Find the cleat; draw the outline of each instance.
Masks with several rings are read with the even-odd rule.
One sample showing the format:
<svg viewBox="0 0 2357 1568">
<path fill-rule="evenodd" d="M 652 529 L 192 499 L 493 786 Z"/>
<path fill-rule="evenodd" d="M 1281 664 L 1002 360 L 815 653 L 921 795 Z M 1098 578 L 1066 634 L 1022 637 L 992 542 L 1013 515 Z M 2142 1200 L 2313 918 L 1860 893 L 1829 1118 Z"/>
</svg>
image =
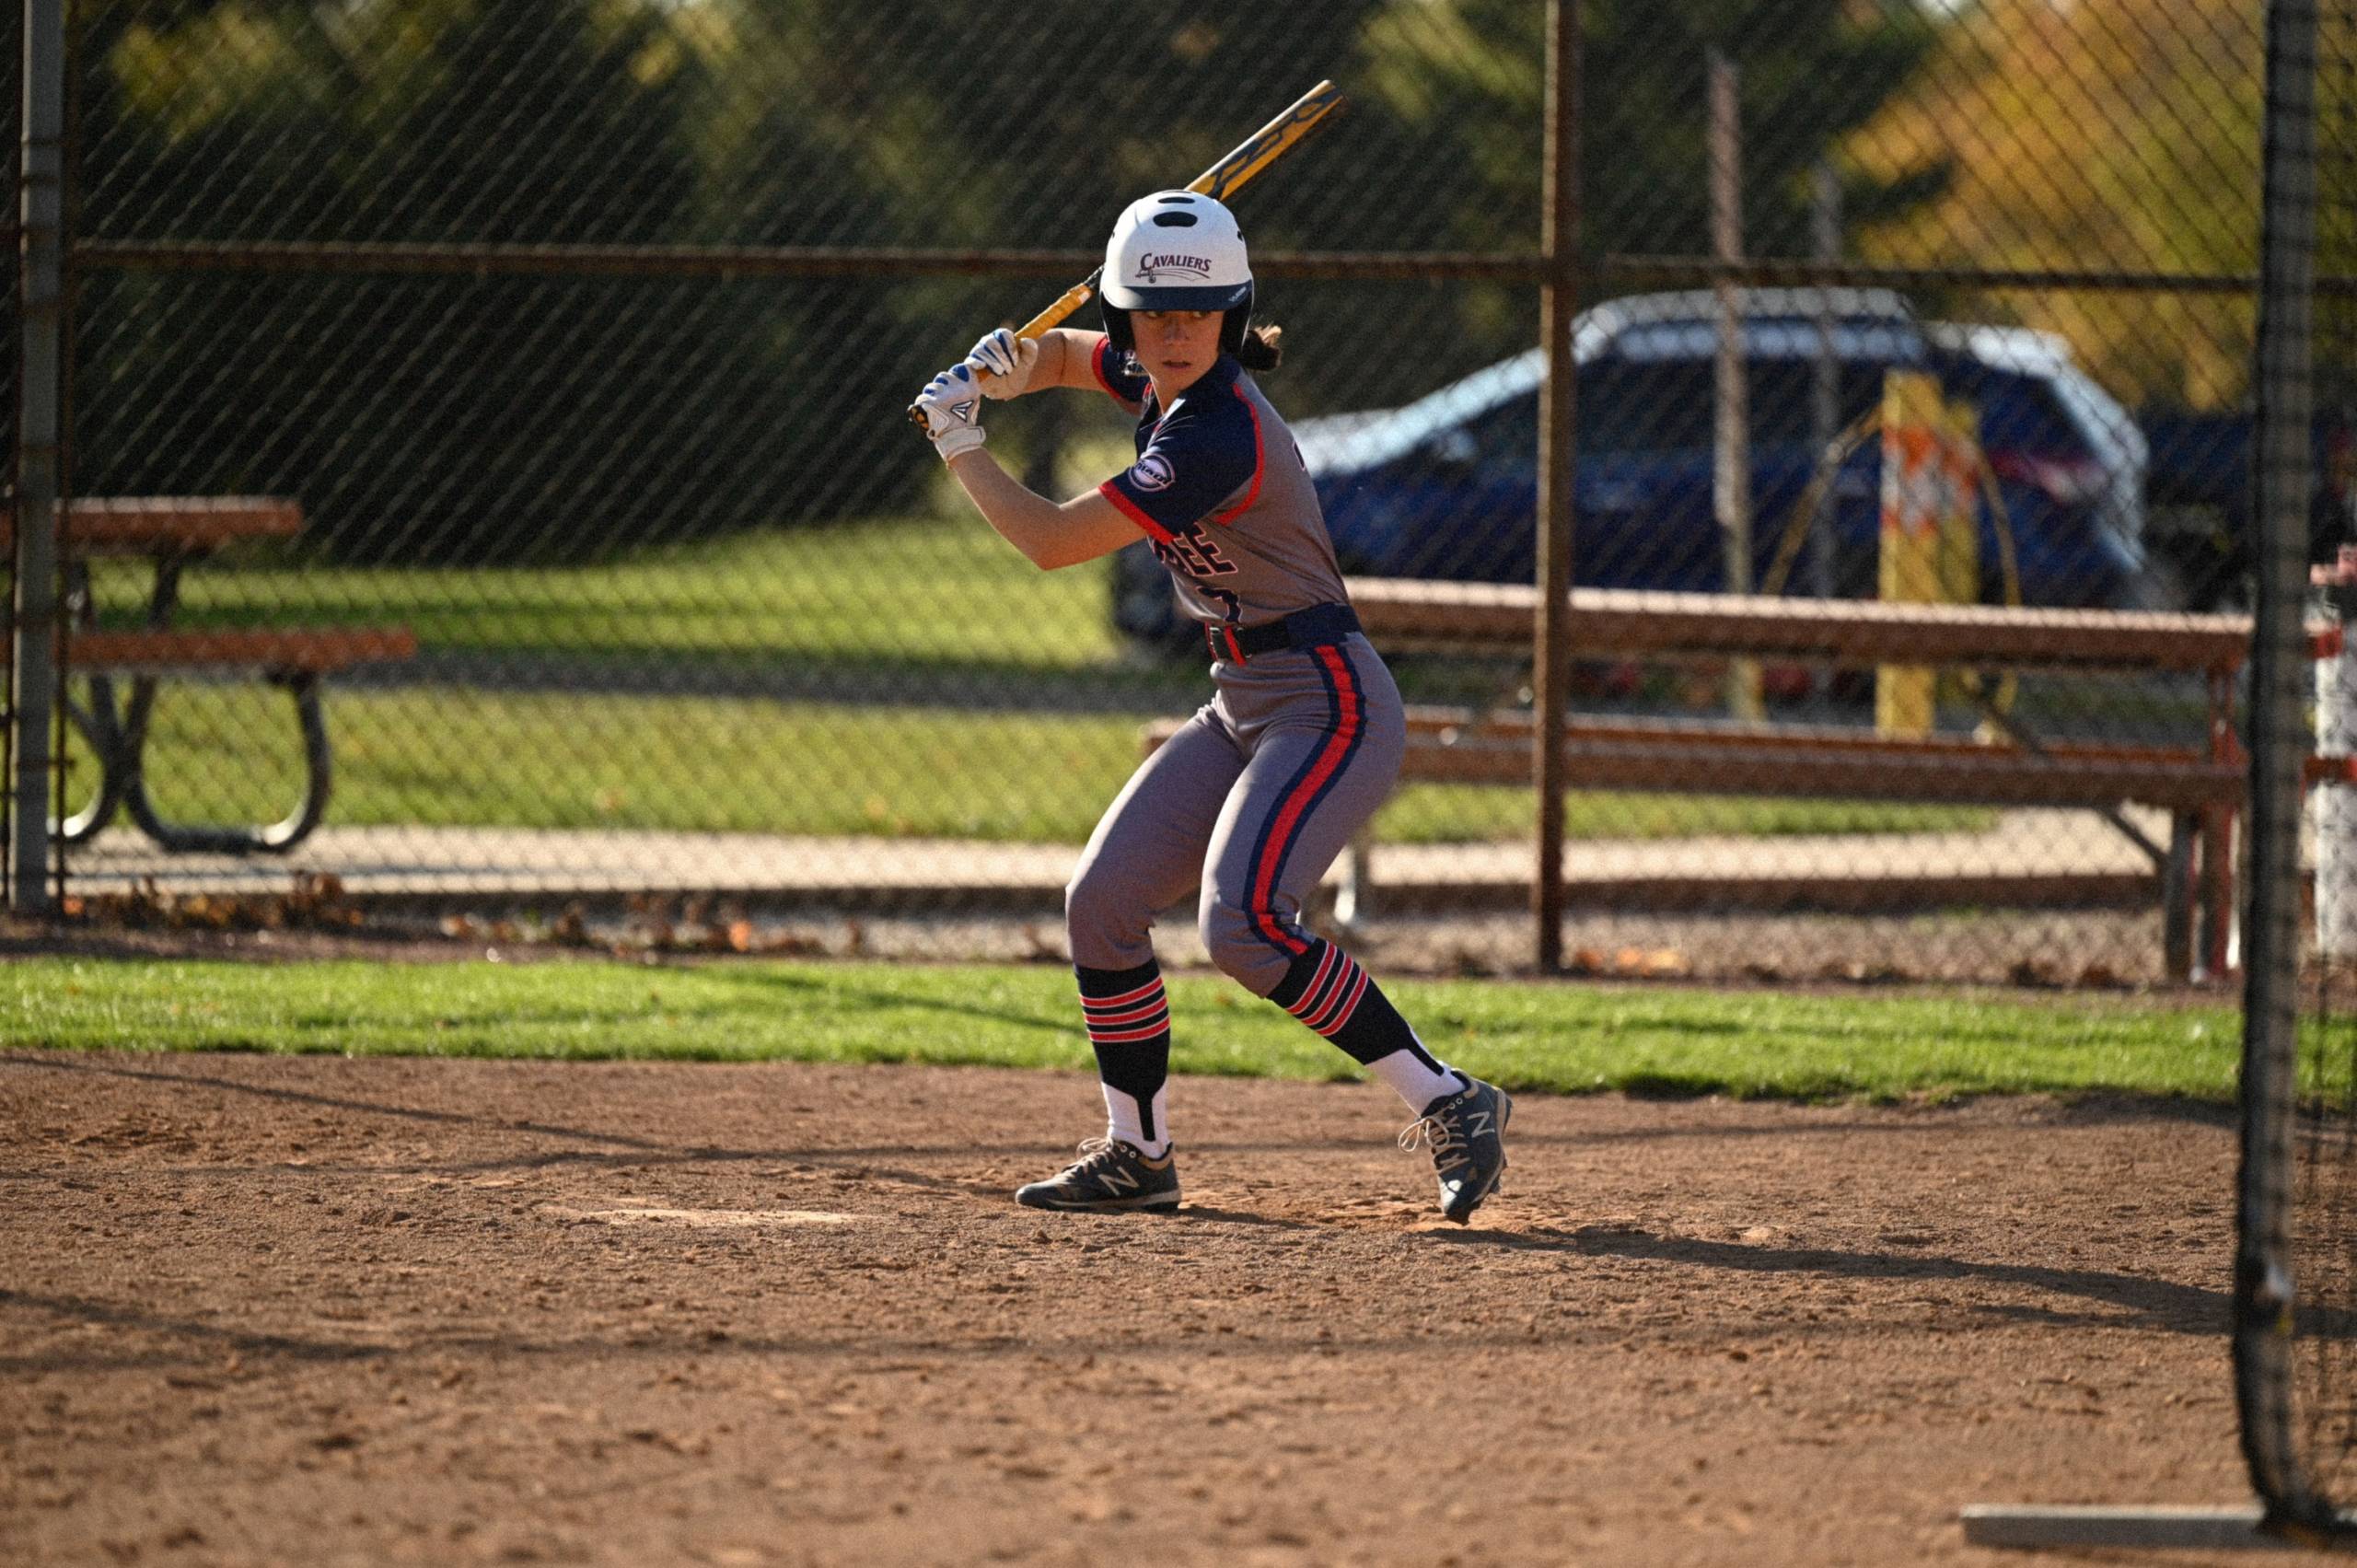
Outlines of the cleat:
<svg viewBox="0 0 2357 1568">
<path fill-rule="evenodd" d="M 1500 1177 L 1507 1163 L 1502 1141 L 1513 1104 L 1510 1098 L 1496 1086 L 1469 1076 L 1469 1087 L 1459 1093 L 1436 1098 L 1399 1137 L 1399 1147 L 1409 1151 L 1429 1144 L 1438 1182 L 1440 1207 L 1445 1217 L 1463 1225 L 1481 1202 L 1500 1190 Z"/>
<path fill-rule="evenodd" d="M 1054 1178 L 1021 1187 L 1015 1197 L 1024 1206 L 1050 1210 L 1102 1212 L 1176 1208 L 1181 1199 L 1173 1154 L 1154 1160 L 1125 1142 L 1109 1138 L 1091 1138 L 1078 1145 L 1083 1157 Z"/>
</svg>

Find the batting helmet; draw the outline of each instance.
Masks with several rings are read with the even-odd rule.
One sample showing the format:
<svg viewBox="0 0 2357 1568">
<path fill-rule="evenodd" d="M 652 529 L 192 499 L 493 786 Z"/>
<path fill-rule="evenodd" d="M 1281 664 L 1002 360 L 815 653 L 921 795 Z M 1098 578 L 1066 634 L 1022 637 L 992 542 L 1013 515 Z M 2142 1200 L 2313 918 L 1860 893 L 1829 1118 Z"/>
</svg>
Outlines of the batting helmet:
<svg viewBox="0 0 2357 1568">
<path fill-rule="evenodd" d="M 1255 296 L 1246 245 L 1233 215 L 1216 199 L 1183 190 L 1159 192 L 1132 203 L 1119 217 L 1109 241 L 1100 279 L 1100 306 L 1106 332 L 1116 348 L 1127 352 L 1135 344 L 1129 313 L 1140 310 L 1223 310 L 1222 351 L 1234 354 L 1242 343 Z"/>
</svg>

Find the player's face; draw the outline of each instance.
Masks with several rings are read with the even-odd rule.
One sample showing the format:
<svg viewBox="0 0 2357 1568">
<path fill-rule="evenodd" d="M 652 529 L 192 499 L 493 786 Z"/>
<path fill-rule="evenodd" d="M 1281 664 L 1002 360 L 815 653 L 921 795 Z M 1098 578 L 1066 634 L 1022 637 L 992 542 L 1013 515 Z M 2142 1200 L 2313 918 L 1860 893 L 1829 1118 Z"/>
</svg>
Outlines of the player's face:
<svg viewBox="0 0 2357 1568">
<path fill-rule="evenodd" d="M 1149 377 L 1167 389 L 1183 388 L 1212 368 L 1219 354 L 1219 338 L 1224 313 L 1216 311 L 1140 311 L 1132 316 L 1137 359 Z"/>
</svg>

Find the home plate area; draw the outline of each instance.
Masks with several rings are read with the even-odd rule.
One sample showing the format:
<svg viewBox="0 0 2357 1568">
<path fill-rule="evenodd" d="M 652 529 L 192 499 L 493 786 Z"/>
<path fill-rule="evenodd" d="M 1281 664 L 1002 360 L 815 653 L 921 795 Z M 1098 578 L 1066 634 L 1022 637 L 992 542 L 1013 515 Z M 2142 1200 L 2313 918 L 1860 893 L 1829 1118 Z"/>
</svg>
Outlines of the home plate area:
<svg viewBox="0 0 2357 1568">
<path fill-rule="evenodd" d="M 9 1397 L 0 1407 L 0 1538 L 25 1562 L 785 1563 L 989 1562 L 1796 1563 L 2003 1562 L 1963 1539 L 1959 1512 L 1972 1502 L 2233 1504 L 2248 1496 L 2234 1437 L 2226 1344 L 2235 1142 L 2227 1113 L 2104 1100 L 1815 1106 L 1517 1094 L 1505 1191 L 1463 1228 L 1438 1220 L 1428 1164 L 1396 1149 L 1397 1104 L 1375 1086 L 1180 1078 L 1170 1094 L 1186 1204 L 1170 1214 L 1053 1214 L 1017 1208 L 1012 1190 L 1059 1167 L 1102 1113 L 1086 1076 L 986 1069 L 22 1053 L 0 1056 L 0 1167 L 10 1173 L 0 1289 Z"/>
</svg>

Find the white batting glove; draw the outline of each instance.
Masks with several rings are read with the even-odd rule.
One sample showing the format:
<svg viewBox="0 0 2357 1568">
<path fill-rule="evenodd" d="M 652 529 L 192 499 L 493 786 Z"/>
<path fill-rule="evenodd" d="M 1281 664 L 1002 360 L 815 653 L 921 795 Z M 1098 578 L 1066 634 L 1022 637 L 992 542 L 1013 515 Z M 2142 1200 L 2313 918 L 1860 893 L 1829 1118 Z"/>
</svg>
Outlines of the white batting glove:
<svg viewBox="0 0 2357 1568">
<path fill-rule="evenodd" d="M 971 370 L 962 362 L 932 379 L 911 406 L 923 414 L 924 425 L 935 449 L 944 461 L 984 445 L 985 435 L 980 424 L 981 395 Z"/>
<path fill-rule="evenodd" d="M 980 338 L 963 363 L 974 371 L 977 383 L 986 398 L 1004 401 L 1026 393 L 1037 364 L 1040 346 L 1038 339 L 1020 339 L 1009 329 L 1002 327 Z"/>
</svg>

